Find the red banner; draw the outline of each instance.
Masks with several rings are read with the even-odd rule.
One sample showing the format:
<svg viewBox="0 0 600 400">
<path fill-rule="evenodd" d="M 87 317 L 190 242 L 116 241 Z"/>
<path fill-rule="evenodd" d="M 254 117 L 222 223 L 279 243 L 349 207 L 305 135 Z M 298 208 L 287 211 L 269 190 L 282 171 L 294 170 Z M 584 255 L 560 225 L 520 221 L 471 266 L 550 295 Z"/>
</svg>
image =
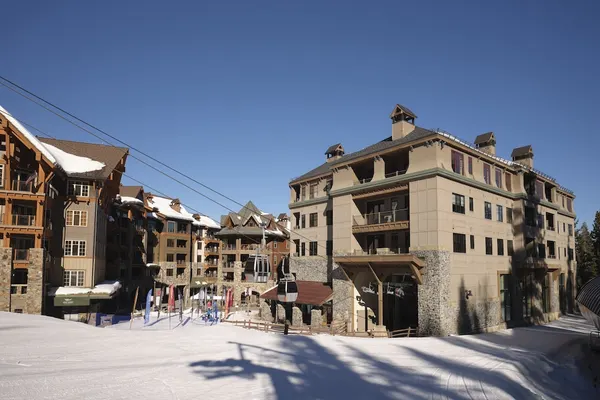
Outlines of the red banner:
<svg viewBox="0 0 600 400">
<path fill-rule="evenodd" d="M 169 287 L 168 302 L 168 311 L 170 312 L 174 311 L 175 307 L 175 302 L 174 289 L 173 285 L 170 285 Z"/>
</svg>

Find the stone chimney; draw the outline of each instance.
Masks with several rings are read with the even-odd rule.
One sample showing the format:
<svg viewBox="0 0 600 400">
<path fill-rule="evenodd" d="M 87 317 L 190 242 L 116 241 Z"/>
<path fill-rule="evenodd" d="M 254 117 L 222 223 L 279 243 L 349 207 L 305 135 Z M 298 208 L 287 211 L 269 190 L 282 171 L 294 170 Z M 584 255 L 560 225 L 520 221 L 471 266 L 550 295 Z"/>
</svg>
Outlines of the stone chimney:
<svg viewBox="0 0 600 400">
<path fill-rule="evenodd" d="M 495 156 L 496 154 L 495 143 L 496 145 L 496 140 L 493 132 L 488 132 L 477 136 L 475 140 L 475 144 L 476 148 L 482 151 Z"/>
<path fill-rule="evenodd" d="M 181 212 L 181 204 L 179 199 L 173 199 L 170 204 L 170 207 L 177 212 Z"/>
<path fill-rule="evenodd" d="M 327 149 L 325 153 L 326 157 L 326 162 L 331 162 L 336 160 L 342 157 L 345 153 L 341 143 L 339 143 L 331 146 Z"/>
<path fill-rule="evenodd" d="M 534 154 L 531 145 L 527 145 L 514 149 L 511 154 L 512 160 L 533 169 L 534 168 L 533 161 Z"/>
<path fill-rule="evenodd" d="M 392 140 L 400 139 L 406 136 L 410 133 L 415 129 L 414 120 L 418 117 L 407 108 L 398 104 L 397 104 L 394 109 L 390 115 L 390 119 L 392 120 Z"/>
</svg>

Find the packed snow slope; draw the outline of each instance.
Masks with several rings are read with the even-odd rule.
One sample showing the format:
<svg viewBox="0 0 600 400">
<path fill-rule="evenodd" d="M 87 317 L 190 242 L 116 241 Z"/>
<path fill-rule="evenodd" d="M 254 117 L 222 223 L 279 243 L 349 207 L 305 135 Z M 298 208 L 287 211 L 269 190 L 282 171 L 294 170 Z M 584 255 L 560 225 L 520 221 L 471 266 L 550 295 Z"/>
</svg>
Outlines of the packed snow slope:
<svg viewBox="0 0 600 400">
<path fill-rule="evenodd" d="M 167 318 L 152 317 L 149 328 L 143 328 L 142 321 L 136 320 L 131 331 L 128 322 L 111 328 L 97 328 L 40 316 L 0 313 L 0 398 L 5 399 L 244 399 L 535 399 L 599 399 L 600 395 L 585 375 L 579 372 L 575 365 L 585 348 L 590 327 L 577 317 L 568 317 L 547 326 L 512 329 L 493 334 L 437 338 L 380 339 L 321 336 L 284 336 L 280 334 L 260 332 L 223 324 L 208 326 L 198 320 L 173 318 L 170 331 Z"/>
</svg>

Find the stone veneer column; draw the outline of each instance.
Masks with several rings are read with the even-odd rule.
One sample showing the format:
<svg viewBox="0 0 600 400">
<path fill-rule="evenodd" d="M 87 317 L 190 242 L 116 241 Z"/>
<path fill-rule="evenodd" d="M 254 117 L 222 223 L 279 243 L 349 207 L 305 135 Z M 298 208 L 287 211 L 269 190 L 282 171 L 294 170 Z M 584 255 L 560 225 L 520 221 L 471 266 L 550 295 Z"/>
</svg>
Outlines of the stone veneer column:
<svg viewBox="0 0 600 400">
<path fill-rule="evenodd" d="M 26 305 L 28 314 L 42 314 L 43 289 L 44 287 L 43 274 L 43 266 L 44 250 L 39 248 L 30 248 L 29 253 L 28 280 L 27 289 Z"/>
<path fill-rule="evenodd" d="M 292 326 L 302 326 L 303 324 L 303 317 L 302 312 L 299 307 L 294 306 L 293 308 L 292 306 Z"/>
<path fill-rule="evenodd" d="M 12 248 L 0 248 L 0 311 L 10 312 L 10 294 L 11 278 L 12 256 Z"/>
<path fill-rule="evenodd" d="M 422 336 L 443 336 L 456 331 L 456 316 L 449 310 L 450 290 L 450 253 L 446 251 L 434 250 L 419 250 L 410 252 L 419 257 L 424 258 L 426 265 L 423 277 L 423 283 L 418 286 L 418 334 Z"/>
<path fill-rule="evenodd" d="M 332 287 L 333 291 L 332 306 L 333 320 L 338 321 L 342 321 L 347 323 L 351 321 L 353 304 L 354 287 L 352 282 L 348 279 L 341 266 L 334 263 L 332 273 Z"/>
<path fill-rule="evenodd" d="M 269 322 L 273 322 L 273 318 L 270 305 L 268 304 L 263 300 L 260 304 L 260 316 L 262 320 Z"/>
<path fill-rule="evenodd" d="M 310 325 L 314 327 L 320 327 L 322 324 L 322 315 L 321 310 L 317 309 L 312 309 L 311 312 L 311 320 Z"/>
</svg>

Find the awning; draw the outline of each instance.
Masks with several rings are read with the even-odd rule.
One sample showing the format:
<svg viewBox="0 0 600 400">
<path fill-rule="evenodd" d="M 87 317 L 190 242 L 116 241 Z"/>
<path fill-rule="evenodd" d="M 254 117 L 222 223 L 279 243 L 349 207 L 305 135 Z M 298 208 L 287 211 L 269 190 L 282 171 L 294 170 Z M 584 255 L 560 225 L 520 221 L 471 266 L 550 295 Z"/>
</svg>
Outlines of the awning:
<svg viewBox="0 0 600 400">
<path fill-rule="evenodd" d="M 325 303 L 331 299 L 333 294 L 332 288 L 327 283 L 310 281 L 296 281 L 298 289 L 298 297 L 295 303 L 319 306 Z M 260 297 L 264 299 L 273 300 L 277 300 L 277 286 L 276 286 L 263 293 Z"/>
<path fill-rule="evenodd" d="M 90 300 L 89 296 L 55 296 L 54 299 L 54 306 L 90 306 Z"/>
<path fill-rule="evenodd" d="M 343 267 L 351 269 L 353 268 L 370 270 L 375 269 L 378 271 L 384 271 L 389 272 L 396 270 L 404 269 L 407 273 L 411 273 L 415 278 L 419 284 L 422 284 L 422 270 L 425 266 L 425 262 L 418 257 L 412 254 L 387 254 L 385 255 L 379 254 L 377 255 L 362 255 L 340 256 L 335 256 L 334 261 Z"/>
</svg>

